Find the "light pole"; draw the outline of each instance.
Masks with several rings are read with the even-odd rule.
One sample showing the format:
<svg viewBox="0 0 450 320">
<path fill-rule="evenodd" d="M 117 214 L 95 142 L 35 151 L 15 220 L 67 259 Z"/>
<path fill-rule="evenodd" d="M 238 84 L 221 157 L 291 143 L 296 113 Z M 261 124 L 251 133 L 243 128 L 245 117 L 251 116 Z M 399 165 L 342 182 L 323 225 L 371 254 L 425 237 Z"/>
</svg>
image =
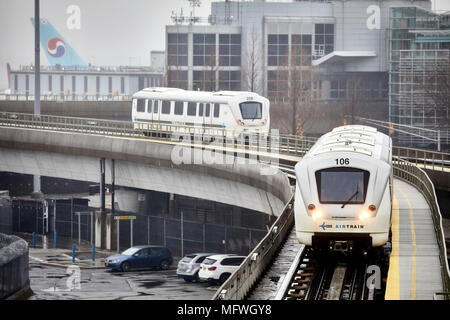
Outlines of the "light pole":
<svg viewBox="0 0 450 320">
<path fill-rule="evenodd" d="M 35 84 L 34 97 L 35 95 L 34 104 L 34 117 L 40 117 L 40 23 L 39 4 L 39 0 L 34 0 L 35 12 L 34 22 L 35 26 L 35 72 Z M 39 198 L 42 196 L 41 187 L 41 180 L 39 175 L 33 175 L 33 197 Z"/>
</svg>

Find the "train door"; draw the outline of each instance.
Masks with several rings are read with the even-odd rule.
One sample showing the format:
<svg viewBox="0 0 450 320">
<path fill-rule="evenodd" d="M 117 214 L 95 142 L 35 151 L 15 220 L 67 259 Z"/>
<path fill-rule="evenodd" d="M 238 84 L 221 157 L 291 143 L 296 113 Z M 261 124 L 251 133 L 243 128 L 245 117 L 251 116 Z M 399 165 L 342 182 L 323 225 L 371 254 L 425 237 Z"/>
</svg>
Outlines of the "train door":
<svg viewBox="0 0 450 320">
<path fill-rule="evenodd" d="M 160 120 L 161 100 L 153 100 L 153 110 L 152 115 L 153 125 L 156 132 L 160 132 L 161 131 Z M 156 134 L 157 136 L 161 136 L 157 133 Z"/>
<path fill-rule="evenodd" d="M 147 101 L 146 105 L 147 105 L 146 111 L 147 111 L 146 115 L 146 119 L 152 123 L 153 121 L 153 100 L 146 99 L 148 100 L 145 101 Z"/>
<path fill-rule="evenodd" d="M 206 103 L 205 106 L 205 115 L 204 120 L 205 126 L 211 127 L 212 123 L 212 110 L 214 105 L 210 103 Z"/>
<path fill-rule="evenodd" d="M 199 123 L 199 119 L 197 116 L 197 111 L 198 107 L 196 102 L 187 102 L 186 117 L 185 115 L 186 120 L 186 124 L 192 126 L 197 126 Z"/>
</svg>

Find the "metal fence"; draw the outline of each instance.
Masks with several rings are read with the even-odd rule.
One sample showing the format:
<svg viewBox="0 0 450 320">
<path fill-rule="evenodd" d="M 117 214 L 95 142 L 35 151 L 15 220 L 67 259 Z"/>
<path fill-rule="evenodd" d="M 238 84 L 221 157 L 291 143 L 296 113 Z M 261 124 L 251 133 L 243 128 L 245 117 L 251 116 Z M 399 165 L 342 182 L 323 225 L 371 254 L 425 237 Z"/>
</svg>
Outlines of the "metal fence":
<svg viewBox="0 0 450 320">
<path fill-rule="evenodd" d="M 163 216 L 133 215 L 137 218 L 133 220 L 118 220 L 120 225 L 119 230 L 119 249 L 125 249 L 131 247 L 131 228 L 130 224 L 133 223 L 133 245 L 143 245 L 147 244 L 162 245 L 168 247 L 174 256 L 183 256 L 189 253 L 200 252 L 233 253 L 247 255 L 253 247 L 255 247 L 266 234 L 266 230 L 218 224 L 207 223 L 183 219 L 176 219 Z"/>
<path fill-rule="evenodd" d="M 17 199 L 12 201 L 12 230 L 15 232 L 35 233 L 44 235 L 53 233 L 56 231 L 58 236 L 90 241 L 93 239 L 93 219 L 91 215 L 87 214 L 81 214 L 79 218 L 76 213 L 94 212 L 88 207 L 86 199 L 57 199 L 55 204 L 55 200 L 50 200 L 48 207 L 48 215 L 45 217 L 45 202 L 40 200 L 21 200 Z"/>
<path fill-rule="evenodd" d="M 220 299 L 227 300 L 241 300 L 245 298 L 251 289 L 272 261 L 274 256 L 279 249 L 289 233 L 294 223 L 294 213 L 293 207 L 294 195 L 292 195 L 290 201 L 287 203 L 278 219 L 274 223 L 266 235 L 256 247 L 251 252 L 236 271 L 226 280 L 211 299 L 216 300 Z"/>
<path fill-rule="evenodd" d="M 2 259 L 0 259 L 0 299 L 4 299 L 29 286 L 28 251 L 28 246 L 26 242 L 18 237 L 14 236 L 9 236 L 4 234 L 0 234 L 0 255 Z"/>
</svg>

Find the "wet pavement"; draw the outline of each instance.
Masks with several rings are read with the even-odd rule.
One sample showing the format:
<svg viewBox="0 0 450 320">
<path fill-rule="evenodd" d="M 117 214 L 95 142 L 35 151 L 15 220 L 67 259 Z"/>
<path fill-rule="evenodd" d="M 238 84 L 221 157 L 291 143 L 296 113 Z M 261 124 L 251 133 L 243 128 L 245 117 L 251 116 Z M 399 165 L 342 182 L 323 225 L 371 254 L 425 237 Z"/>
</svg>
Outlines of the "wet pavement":
<svg viewBox="0 0 450 320">
<path fill-rule="evenodd" d="M 42 265 L 36 261 L 30 260 L 30 272 L 29 270 L 31 288 L 34 293 L 29 300 L 87 300 L 91 299 L 100 300 L 127 300 L 131 299 L 162 300 L 210 300 L 218 288 L 210 286 L 206 283 L 188 283 L 176 276 L 176 269 L 135 271 L 125 273 L 121 272 L 113 272 L 108 269 L 78 269 L 71 267 L 65 268 Z"/>
<path fill-rule="evenodd" d="M 30 286 L 34 293 L 29 300 L 125 300 L 129 299 L 164 300 L 174 299 L 179 300 L 210 300 L 217 290 L 218 286 L 211 286 L 206 283 L 189 283 L 177 277 L 176 268 L 179 258 L 175 256 L 172 266 L 169 270 L 149 270 L 125 272 L 116 272 L 104 267 L 104 259 L 117 252 L 96 249 L 94 263 L 92 259 L 91 244 L 87 241 L 80 241 L 61 237 L 57 239 L 58 248 L 53 248 L 53 237 L 47 237 L 37 236 L 35 240 L 36 248 L 32 248 L 32 235 L 22 233 L 17 235 L 29 242 L 29 268 Z M 76 244 L 75 263 L 72 263 L 72 244 Z"/>
</svg>

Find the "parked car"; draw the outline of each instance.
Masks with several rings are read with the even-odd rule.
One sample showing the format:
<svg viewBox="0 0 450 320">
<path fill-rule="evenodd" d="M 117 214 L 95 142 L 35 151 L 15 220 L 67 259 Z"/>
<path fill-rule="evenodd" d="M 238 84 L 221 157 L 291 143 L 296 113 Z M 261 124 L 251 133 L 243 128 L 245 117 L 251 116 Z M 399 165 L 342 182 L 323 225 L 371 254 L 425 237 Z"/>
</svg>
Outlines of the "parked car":
<svg viewBox="0 0 450 320">
<path fill-rule="evenodd" d="M 153 245 L 148 245 L 146 246 L 135 246 L 130 248 L 119 254 L 107 257 L 105 260 L 105 266 L 115 270 L 119 270 L 126 272 L 132 269 L 146 269 L 156 267 L 163 269 L 168 269 L 173 262 L 172 254 L 166 247 Z"/>
<path fill-rule="evenodd" d="M 217 283 L 221 284 L 226 281 L 231 274 L 235 271 L 246 257 L 244 256 L 231 255 L 227 254 L 215 255 L 207 257 L 203 262 L 200 267 L 199 276 L 200 280 L 205 281 L 212 285 Z"/>
<path fill-rule="evenodd" d="M 179 261 L 177 270 L 177 274 L 179 278 L 183 278 L 187 282 L 199 282 L 199 278 L 198 274 L 200 269 L 200 265 L 208 256 L 215 255 L 215 253 L 194 253 L 186 256 L 181 260 Z"/>
</svg>

